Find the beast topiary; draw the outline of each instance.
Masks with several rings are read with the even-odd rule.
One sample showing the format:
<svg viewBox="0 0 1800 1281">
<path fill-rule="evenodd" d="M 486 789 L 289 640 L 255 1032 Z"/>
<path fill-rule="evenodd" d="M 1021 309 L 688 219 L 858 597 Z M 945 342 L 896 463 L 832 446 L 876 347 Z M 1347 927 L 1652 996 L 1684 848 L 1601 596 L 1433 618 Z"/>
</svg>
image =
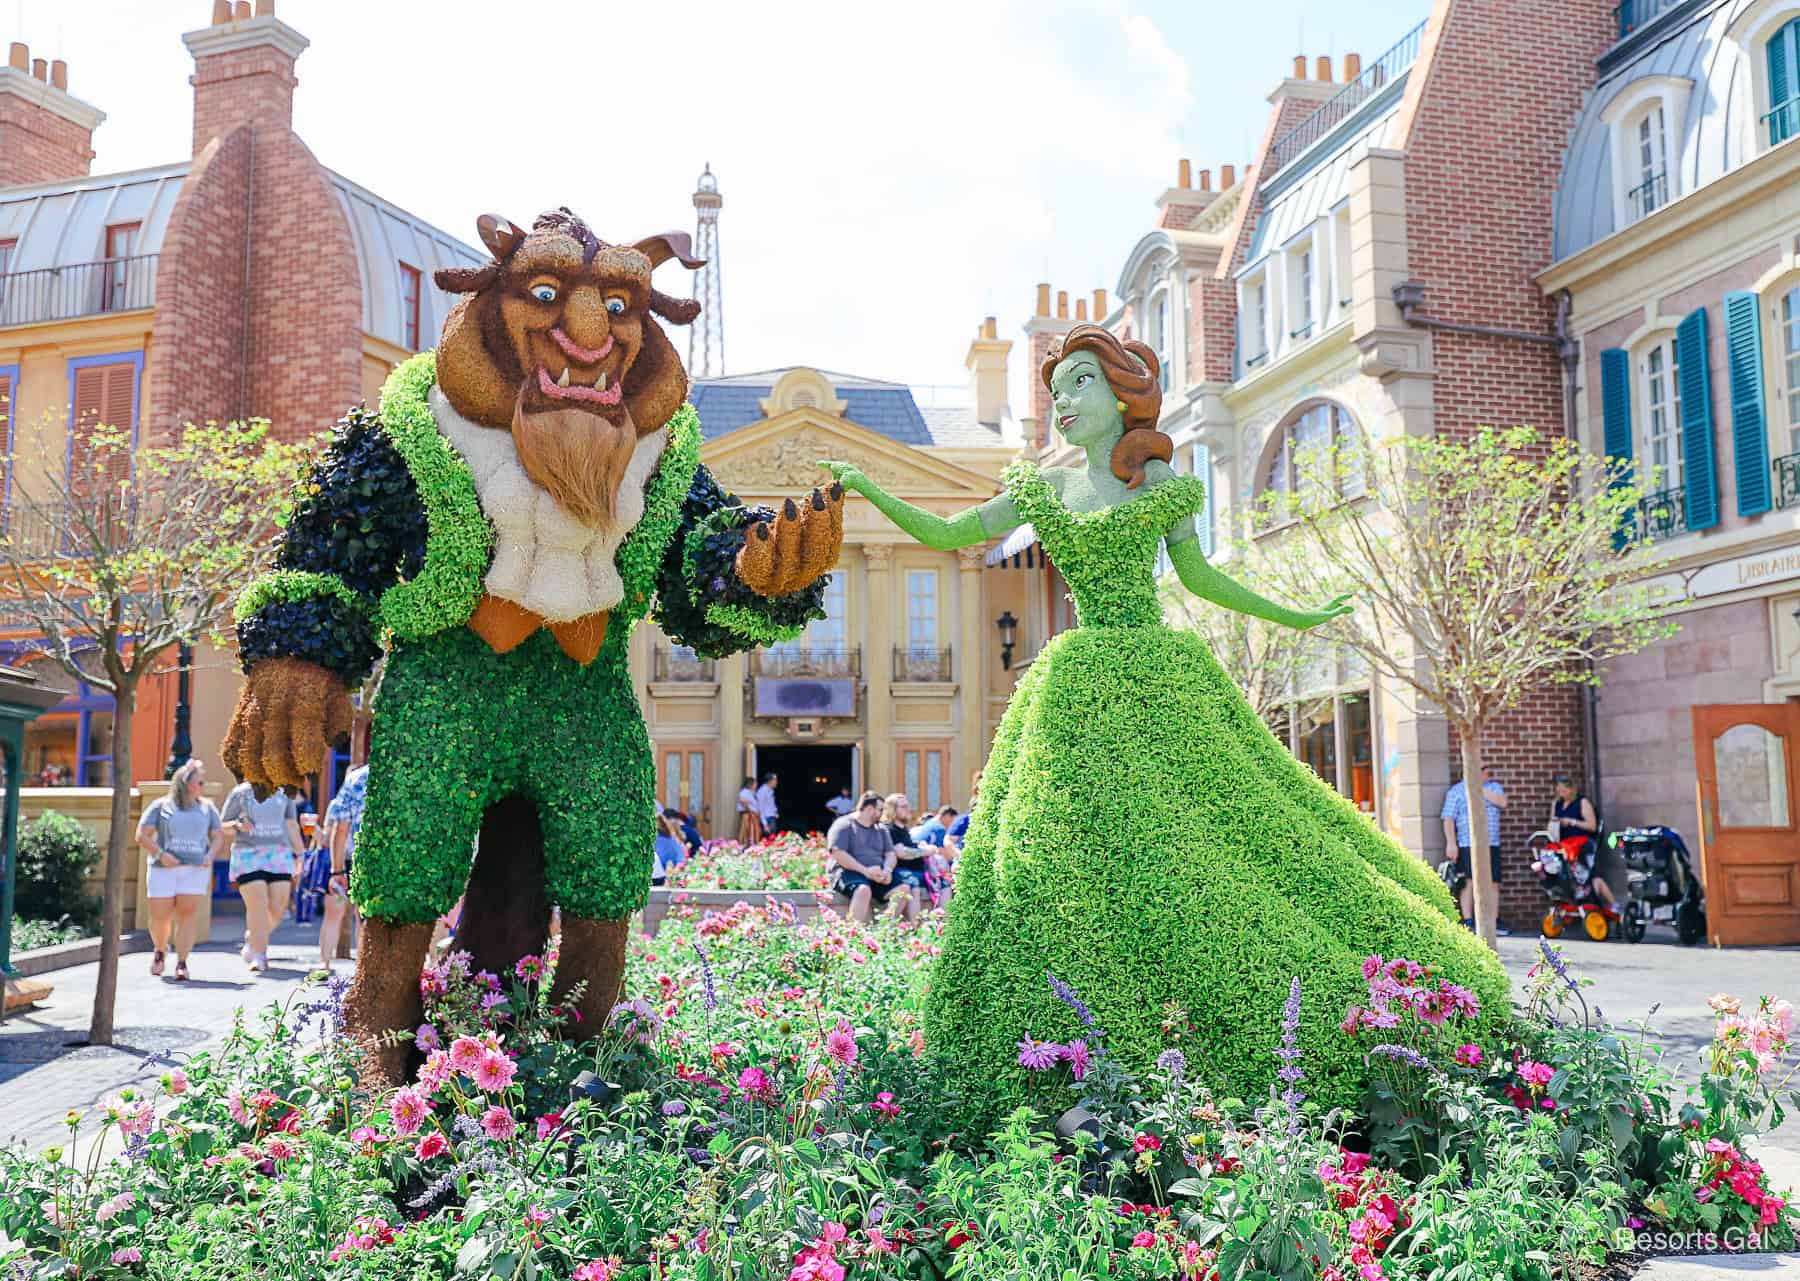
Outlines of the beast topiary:
<svg viewBox="0 0 1800 1281">
<path fill-rule="evenodd" d="M 1183 584 L 1218 605 L 1303 629 L 1347 612 L 1341 598 L 1316 611 L 1291 610 L 1243 589 L 1204 561 L 1191 520 L 1205 499 L 1198 479 L 1174 476 L 1156 423 L 1161 403 L 1155 355 L 1094 326 L 1081 326 L 1042 367 L 1063 435 L 1088 453 L 1085 467 L 1045 472 L 1026 462 L 1009 468 L 1004 495 L 949 520 L 891 498 L 854 468 L 827 463 L 839 479 L 931 546 L 956 547 L 1001 535 L 1026 521 L 1072 588 L 1081 627 L 1051 639 L 1020 683 L 996 736 L 961 859 L 948 932 L 926 1004 L 927 1045 L 955 1077 L 1023 1100 L 1028 1090 L 1019 1042 L 1081 1035 L 1075 1012 L 1051 991 L 1048 973 L 1074 988 L 1106 1035 L 1106 1049 L 1127 1068 L 1146 1069 L 1164 1047 L 1165 1008 L 1178 1005 L 1195 1031 L 1184 1043 L 1190 1070 L 1219 1089 L 1256 1098 L 1274 1082 L 1281 1010 L 1295 976 L 1303 982 L 1300 1025 L 1309 1094 L 1330 1105 L 1355 1102 L 1366 1075 L 1359 1050 L 1335 1025 L 1366 992 L 1361 965 L 1370 952 L 1419 961 L 1473 992 L 1488 1023 L 1508 1016 L 1508 983 L 1494 955 L 1461 928 L 1444 885 L 1277 743 L 1197 636 L 1161 625 L 1153 568 L 1163 540 Z"/>
</svg>

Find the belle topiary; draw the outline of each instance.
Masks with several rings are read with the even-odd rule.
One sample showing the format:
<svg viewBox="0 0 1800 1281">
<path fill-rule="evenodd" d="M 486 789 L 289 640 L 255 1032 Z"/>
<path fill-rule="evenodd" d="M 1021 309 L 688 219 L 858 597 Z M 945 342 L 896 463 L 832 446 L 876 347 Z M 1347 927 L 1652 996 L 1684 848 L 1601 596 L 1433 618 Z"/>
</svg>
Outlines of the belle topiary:
<svg viewBox="0 0 1800 1281">
<path fill-rule="evenodd" d="M 1178 1005 L 1194 1027 L 1189 1067 L 1218 1089 L 1257 1098 L 1275 1081 L 1280 1013 L 1296 975 L 1306 985 L 1300 1025 L 1310 1095 L 1329 1104 L 1354 1102 L 1366 1077 L 1360 1049 L 1334 1025 L 1365 991 L 1361 962 L 1372 952 L 1425 962 L 1473 993 L 1488 1021 L 1506 1017 L 1509 985 L 1495 957 L 1461 927 L 1443 883 L 1279 745 L 1196 635 L 1162 626 L 1153 568 L 1163 541 L 1182 583 L 1215 604 L 1296 628 L 1310 628 L 1350 610 L 1341 597 L 1314 611 L 1291 610 L 1248 591 L 1206 563 L 1192 521 L 1205 499 L 1201 480 L 1173 474 L 1170 441 L 1156 429 L 1161 397 L 1155 354 L 1095 326 L 1078 326 L 1041 368 L 1062 434 L 1088 454 L 1084 467 L 1040 471 L 1027 461 L 1008 468 L 1003 495 L 946 520 L 891 498 L 850 465 L 824 464 L 923 543 L 946 550 L 1001 536 L 1027 521 L 1071 586 L 1081 626 L 1053 638 L 1020 682 L 996 736 L 960 863 L 946 940 L 926 1006 L 928 1046 L 957 1077 L 1026 1096 L 1020 1043 L 1079 1034 L 1075 1013 L 1053 993 L 1046 972 L 1072 987 L 1105 1030 L 1107 1051 L 1128 1068 L 1147 1069 L 1163 1047 L 1164 1009 Z"/>
</svg>

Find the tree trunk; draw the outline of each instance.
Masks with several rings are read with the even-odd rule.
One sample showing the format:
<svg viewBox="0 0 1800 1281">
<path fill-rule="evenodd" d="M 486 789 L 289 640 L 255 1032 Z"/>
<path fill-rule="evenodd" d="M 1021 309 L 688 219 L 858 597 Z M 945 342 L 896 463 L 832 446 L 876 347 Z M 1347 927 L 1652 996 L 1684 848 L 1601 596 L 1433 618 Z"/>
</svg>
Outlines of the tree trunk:
<svg viewBox="0 0 1800 1281">
<path fill-rule="evenodd" d="M 134 834 L 130 829 L 129 801 L 133 775 L 131 734 L 135 708 L 136 685 L 122 686 L 115 697 L 113 734 L 114 744 L 111 758 L 112 792 L 100 931 L 101 953 L 88 1043 L 107 1046 L 113 1043 L 120 938 L 122 930 L 124 875 L 128 850 L 135 848 Z"/>
<path fill-rule="evenodd" d="M 1481 724 L 1459 729 L 1465 793 L 1469 811 L 1471 882 L 1473 890 L 1473 909 L 1479 937 L 1491 948 L 1497 948 L 1496 926 L 1498 903 L 1498 888 L 1493 881 L 1488 850 L 1498 839 L 1498 833 L 1489 834 L 1486 816 L 1481 748 Z"/>
</svg>

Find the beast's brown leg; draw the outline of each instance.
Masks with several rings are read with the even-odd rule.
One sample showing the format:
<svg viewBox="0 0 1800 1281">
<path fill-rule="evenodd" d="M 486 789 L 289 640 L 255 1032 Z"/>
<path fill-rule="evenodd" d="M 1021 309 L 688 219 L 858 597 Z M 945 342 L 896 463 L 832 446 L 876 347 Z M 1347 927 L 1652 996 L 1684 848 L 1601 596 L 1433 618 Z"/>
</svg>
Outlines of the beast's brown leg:
<svg viewBox="0 0 1800 1281">
<path fill-rule="evenodd" d="M 410 1035 L 423 1018 L 419 979 L 433 929 L 432 923 L 402 924 L 368 918 L 363 924 L 358 962 L 346 1003 L 347 1033 L 363 1047 L 365 1056 L 363 1088 L 374 1089 L 396 1085 L 404 1079 L 406 1064 L 413 1047 Z M 410 1034 L 396 1043 L 386 1043 L 382 1037 L 391 1029 Z"/>
<path fill-rule="evenodd" d="M 469 879 L 454 946 L 471 954 L 476 969 L 489 971 L 507 980 L 520 956 L 542 953 L 547 943 L 551 908 L 545 893 L 544 852 L 542 831 L 532 802 L 515 794 L 495 803 L 484 814 L 477 854 Z"/>
<path fill-rule="evenodd" d="M 581 1017 L 571 1030 L 576 1039 L 588 1039 L 600 1034 L 620 992 L 624 974 L 629 920 L 603 920 L 574 916 L 565 912 L 561 922 L 561 943 L 553 997 L 560 1003 L 575 984 L 585 980 L 585 987 L 574 1007 Z"/>
</svg>

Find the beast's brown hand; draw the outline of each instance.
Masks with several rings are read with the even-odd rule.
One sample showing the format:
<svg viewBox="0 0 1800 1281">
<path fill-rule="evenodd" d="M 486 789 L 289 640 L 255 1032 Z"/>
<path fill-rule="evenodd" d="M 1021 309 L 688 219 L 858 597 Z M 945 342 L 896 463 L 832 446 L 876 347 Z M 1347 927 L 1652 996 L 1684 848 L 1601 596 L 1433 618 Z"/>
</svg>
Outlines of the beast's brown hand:
<svg viewBox="0 0 1800 1281">
<path fill-rule="evenodd" d="M 350 729 L 352 713 L 348 690 L 341 678 L 321 666 L 295 658 L 271 658 L 252 666 L 229 725 L 222 749 L 223 762 L 240 779 L 252 782 L 260 795 L 275 787 L 304 784 L 306 775 L 320 772 L 329 745 Z"/>
<path fill-rule="evenodd" d="M 826 493 L 816 489 L 798 505 L 791 499 L 785 501 L 782 512 L 773 522 L 758 522 L 749 533 L 736 561 L 738 576 L 752 590 L 765 597 L 785 595 L 807 588 L 836 563 L 842 543 L 844 486 L 834 483 Z"/>
</svg>

